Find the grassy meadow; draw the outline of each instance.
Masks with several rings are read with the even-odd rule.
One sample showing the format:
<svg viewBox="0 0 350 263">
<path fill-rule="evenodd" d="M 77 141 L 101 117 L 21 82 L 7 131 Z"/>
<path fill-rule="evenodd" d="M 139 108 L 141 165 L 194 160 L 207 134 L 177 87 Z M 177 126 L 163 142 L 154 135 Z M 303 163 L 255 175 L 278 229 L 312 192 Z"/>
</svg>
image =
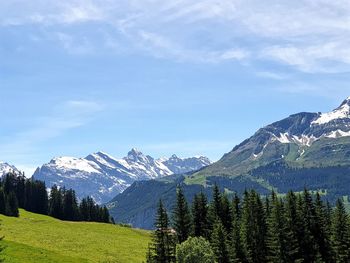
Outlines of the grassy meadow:
<svg viewBox="0 0 350 263">
<path fill-rule="evenodd" d="M 63 263 L 74 262 L 89 263 L 87 262 L 123 263 L 144 262 L 145 256 L 150 236 L 149 232 L 135 229 L 108 224 L 84 222 L 73 222 L 61 221 L 47 216 L 31 213 L 24 210 L 20 210 L 20 217 L 16 218 L 0 215 L 1 225 L 0 235 L 5 237 L 3 243 L 6 247 L 3 253 L 3 258 L 5 262 L 16 263 L 22 262 L 29 263 L 53 263 L 58 262 Z"/>
</svg>

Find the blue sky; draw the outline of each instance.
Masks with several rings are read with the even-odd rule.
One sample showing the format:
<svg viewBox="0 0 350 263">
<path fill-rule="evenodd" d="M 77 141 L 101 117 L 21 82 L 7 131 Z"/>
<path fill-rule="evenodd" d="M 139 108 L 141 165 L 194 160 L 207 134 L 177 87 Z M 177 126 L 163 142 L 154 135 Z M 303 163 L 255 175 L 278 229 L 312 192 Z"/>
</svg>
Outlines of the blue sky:
<svg viewBox="0 0 350 263">
<path fill-rule="evenodd" d="M 206 155 L 215 161 L 261 127 L 294 113 L 302 111 L 328 111 L 338 106 L 350 93 L 349 81 L 350 77 L 350 6 L 347 1 L 310 1 L 209 0 L 205 1 L 183 0 L 162 1 L 158 0 L 77 0 L 48 1 L 44 0 L 11 0 L 0 2 L 0 124 L 0 159 L 14 164 L 29 174 L 38 166 L 49 161 L 52 157 L 65 155 L 81 157 L 100 150 L 122 158 L 133 146 L 155 157 L 168 156 L 174 152 L 180 156 Z"/>
</svg>

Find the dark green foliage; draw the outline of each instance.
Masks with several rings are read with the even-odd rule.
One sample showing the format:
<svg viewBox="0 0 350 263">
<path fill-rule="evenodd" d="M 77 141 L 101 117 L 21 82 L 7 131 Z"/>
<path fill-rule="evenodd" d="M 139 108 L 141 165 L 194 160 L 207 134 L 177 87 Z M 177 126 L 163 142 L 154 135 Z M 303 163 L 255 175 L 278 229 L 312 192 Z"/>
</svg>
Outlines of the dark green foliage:
<svg viewBox="0 0 350 263">
<path fill-rule="evenodd" d="M 174 229 L 176 232 L 179 244 L 187 240 L 191 233 L 192 228 L 192 224 L 190 211 L 182 189 L 178 187 L 177 194 L 176 204 L 173 213 L 173 221 Z"/>
<path fill-rule="evenodd" d="M 298 196 L 297 204 L 298 220 L 299 220 L 298 225 L 299 229 L 301 232 L 300 246 L 303 260 L 306 262 L 315 262 L 317 257 L 320 252 L 317 244 L 316 235 L 317 228 L 316 221 L 316 215 L 315 206 L 311 194 L 305 189 L 302 194 Z"/>
<path fill-rule="evenodd" d="M 83 221 L 104 222 L 108 224 L 111 220 L 108 209 L 105 206 L 101 207 L 99 205 L 95 204 L 94 200 L 90 197 L 87 197 L 82 199 L 79 206 L 79 211 L 80 215 L 79 219 Z"/>
<path fill-rule="evenodd" d="M 225 229 L 226 233 L 230 233 L 232 228 L 232 210 L 230 202 L 226 194 L 223 194 L 221 197 L 221 204 L 220 219 Z"/>
<path fill-rule="evenodd" d="M 241 222 L 241 238 L 244 252 L 247 262 L 252 263 L 262 263 L 266 262 L 267 251 L 266 242 L 266 236 L 267 230 L 265 214 L 264 207 L 261 201 L 260 196 L 254 191 L 246 192 L 244 196 L 243 202 Z"/>
<path fill-rule="evenodd" d="M 231 250 L 232 260 L 234 263 L 243 262 L 244 260 L 244 256 L 241 239 L 240 234 L 240 225 L 241 217 L 240 200 L 239 198 L 236 194 L 233 199 L 232 206 L 232 229 L 230 235 L 230 246 Z"/>
<path fill-rule="evenodd" d="M 335 261 L 332 256 L 331 237 L 331 214 L 328 207 L 324 205 L 324 204 L 319 193 L 317 192 L 315 202 L 315 216 L 316 224 L 314 233 L 317 245 L 319 249 L 319 256 L 322 260 L 322 261 L 326 263 L 331 263 Z"/>
<path fill-rule="evenodd" d="M 297 211 L 297 196 L 293 192 L 289 192 L 286 197 L 285 204 L 286 229 L 289 242 L 290 250 L 292 252 L 291 257 L 295 262 L 303 262 L 301 250 L 300 245 L 302 243 L 303 235 L 301 228 L 300 214 Z"/>
<path fill-rule="evenodd" d="M 267 219 L 268 227 L 267 241 L 268 253 L 268 261 L 272 263 L 295 263 L 295 255 L 297 251 L 295 245 L 292 234 L 288 230 L 288 225 L 284 205 L 284 204 L 273 192 L 271 203 L 269 215 Z"/>
<path fill-rule="evenodd" d="M 47 214 L 58 219 L 76 221 L 80 220 L 87 221 L 101 222 L 110 223 L 110 217 L 108 209 L 97 205 L 92 198 L 88 197 L 82 200 L 82 204 L 78 208 L 78 202 L 73 189 L 66 190 L 65 188 L 60 189 L 56 186 L 51 187 L 50 196 L 48 198 L 47 190 L 44 182 L 30 179 L 25 179 L 24 175 L 18 175 L 10 173 L 3 177 L 0 183 L 0 213 L 9 216 L 18 216 L 18 208 L 23 208 L 31 212 L 42 214 Z"/>
<path fill-rule="evenodd" d="M 227 203 L 228 197 L 225 193 L 220 193 L 218 187 L 214 187 L 213 198 L 208 208 L 206 199 L 203 193 L 195 195 L 192 205 L 194 235 L 209 240 L 215 256 L 215 262 L 252 263 L 350 263 L 350 219 L 345 210 L 343 203 L 339 199 L 336 208 L 332 209 L 329 203 L 324 203 L 319 193 L 313 194 L 305 189 L 300 195 L 290 192 L 283 198 L 279 197 L 274 193 L 262 199 L 256 191 L 245 191 L 242 203 L 237 195 L 233 196 L 232 202 Z M 168 221 L 164 206 L 162 202 L 158 208 L 157 227 L 154 235 L 155 237 L 148 254 L 149 262 L 170 262 L 168 261 L 155 261 L 154 255 L 166 255 L 166 247 L 173 248 L 173 243 L 169 244 L 167 236 L 172 231 L 159 231 L 163 229 L 168 229 Z M 195 259 L 201 254 L 201 250 L 191 249 L 187 246 L 181 253 L 181 261 L 186 254 Z M 209 228 L 207 216 L 210 210 L 210 220 L 216 219 Z M 224 223 L 228 222 L 227 217 L 231 220 L 225 227 Z M 226 215 L 230 210 L 230 216 Z M 181 196 L 185 194 L 181 191 Z"/>
<path fill-rule="evenodd" d="M 230 248 L 228 240 L 227 234 L 224 227 L 221 222 L 221 221 L 218 220 L 214 225 L 212 234 L 211 239 L 211 243 L 217 263 L 230 263 L 231 261 Z"/>
<path fill-rule="evenodd" d="M 79 220 L 79 214 L 77 198 L 76 199 L 75 191 L 71 189 L 64 192 L 63 201 L 63 218 L 64 220 L 75 221 Z"/>
<path fill-rule="evenodd" d="M 63 219 L 63 211 L 62 194 L 61 189 L 58 189 L 58 188 L 55 184 L 51 189 L 50 193 L 48 214 L 53 217 L 61 219 Z"/>
<path fill-rule="evenodd" d="M 350 262 L 350 253 L 349 220 L 348 216 L 345 211 L 343 203 L 339 199 L 336 204 L 336 207 L 333 214 L 332 221 L 332 234 L 331 239 L 335 257 L 334 263 L 346 263 Z"/>
<path fill-rule="evenodd" d="M 192 208 L 193 220 L 194 236 L 199 237 L 203 237 L 209 239 L 209 231 L 208 206 L 207 199 L 204 193 L 202 192 L 200 193 L 195 195 L 193 202 Z"/>
<path fill-rule="evenodd" d="M 0 214 L 5 214 L 6 210 L 6 201 L 4 192 L 2 188 L 0 188 Z"/>
<path fill-rule="evenodd" d="M 149 247 L 149 250 L 147 256 L 147 263 L 168 263 L 175 262 L 175 255 L 176 239 L 175 234 L 173 230 L 169 228 L 169 221 L 168 216 L 166 210 L 163 205 L 162 201 L 160 199 L 159 203 L 155 225 L 155 230 L 153 234 L 153 240 Z"/>
<path fill-rule="evenodd" d="M 221 193 L 220 193 L 218 185 L 215 184 L 213 188 L 213 194 L 212 201 L 209 208 L 209 217 L 211 228 L 213 228 L 213 226 L 216 221 L 222 219 L 220 218 L 222 207 Z"/>
<path fill-rule="evenodd" d="M 20 216 L 19 215 L 18 206 L 18 200 L 15 193 L 12 190 L 10 193 L 5 196 L 5 215 L 16 217 Z"/>
</svg>

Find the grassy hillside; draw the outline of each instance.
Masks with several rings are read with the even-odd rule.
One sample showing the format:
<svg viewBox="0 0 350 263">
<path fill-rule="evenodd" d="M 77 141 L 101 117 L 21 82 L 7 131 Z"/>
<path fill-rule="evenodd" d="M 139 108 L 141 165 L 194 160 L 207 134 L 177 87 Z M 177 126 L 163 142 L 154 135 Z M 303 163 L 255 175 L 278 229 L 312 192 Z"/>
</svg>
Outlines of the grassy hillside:
<svg viewBox="0 0 350 263">
<path fill-rule="evenodd" d="M 20 217 L 16 218 L 0 215 L 1 225 L 0 233 L 5 237 L 3 242 L 6 246 L 4 253 L 5 262 L 17 263 L 18 262 L 32 263 L 58 262 L 62 263 L 67 262 L 77 262 L 81 263 L 86 262 L 118 262 L 122 263 L 129 262 L 141 262 L 144 260 L 150 236 L 148 232 L 134 229 L 107 224 L 79 222 L 68 222 L 62 221 L 46 216 L 35 214 L 20 209 Z"/>
</svg>

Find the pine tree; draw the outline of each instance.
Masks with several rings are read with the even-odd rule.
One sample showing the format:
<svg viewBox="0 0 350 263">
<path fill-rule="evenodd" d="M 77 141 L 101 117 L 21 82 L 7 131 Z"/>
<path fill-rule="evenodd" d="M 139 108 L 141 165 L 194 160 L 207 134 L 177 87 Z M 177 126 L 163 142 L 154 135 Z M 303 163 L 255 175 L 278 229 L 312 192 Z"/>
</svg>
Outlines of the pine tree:
<svg viewBox="0 0 350 263">
<path fill-rule="evenodd" d="M 215 184 L 213 188 L 213 198 L 209 208 L 209 216 L 210 228 L 212 229 L 217 220 L 221 220 L 220 213 L 221 215 L 221 206 L 222 202 L 221 198 L 221 194 L 219 190 L 219 187 Z"/>
<path fill-rule="evenodd" d="M 54 186 L 52 186 L 50 193 L 48 214 L 53 217 L 57 218 L 62 219 L 63 215 L 62 192 L 61 194 L 61 192 L 55 184 Z"/>
<path fill-rule="evenodd" d="M 285 208 L 286 220 L 287 234 L 289 242 L 291 257 L 295 263 L 303 262 L 300 246 L 302 242 L 302 223 L 299 217 L 297 210 L 297 198 L 295 194 L 291 191 L 286 195 Z"/>
<path fill-rule="evenodd" d="M 291 242 L 290 237 L 288 231 L 287 220 L 284 207 L 282 200 L 278 199 L 274 192 L 272 193 L 272 197 L 269 216 L 267 220 L 268 226 L 268 256 L 269 262 L 274 263 L 293 263 L 295 262 L 294 258 L 295 250 Z"/>
<path fill-rule="evenodd" d="M 176 244 L 175 239 L 175 235 L 169 227 L 169 221 L 167 213 L 165 208 L 161 200 L 159 202 L 156 219 L 155 225 L 156 229 L 153 234 L 152 242 L 149 247 L 149 250 L 147 256 L 147 262 L 152 263 L 168 263 L 175 262 L 175 248 Z"/>
<path fill-rule="evenodd" d="M 346 213 L 344 205 L 341 200 L 338 200 L 333 214 L 332 223 L 332 234 L 331 238 L 335 257 L 335 263 L 346 263 L 350 262 L 350 250 L 349 227 L 349 219 Z"/>
<path fill-rule="evenodd" d="M 241 239 L 240 236 L 240 219 L 241 215 L 240 206 L 240 200 L 236 193 L 235 195 L 232 204 L 232 227 L 230 239 L 231 256 L 232 260 L 233 263 L 237 263 L 244 262 L 244 256 Z"/>
<path fill-rule="evenodd" d="M 229 245 L 226 232 L 225 229 L 220 220 L 217 220 L 217 221 L 214 225 L 212 234 L 211 239 L 211 243 L 215 256 L 217 262 L 220 263 L 231 263 L 231 258 Z"/>
<path fill-rule="evenodd" d="M 321 195 L 317 192 L 315 202 L 315 216 L 316 226 L 314 234 L 319 250 L 320 257 L 324 263 L 332 263 L 333 261 L 332 254 L 332 250 L 330 238 L 330 223 L 329 214 L 326 207 L 321 199 Z"/>
<path fill-rule="evenodd" d="M 87 198 L 83 198 L 80 203 L 79 207 L 81 219 L 83 221 L 91 221 L 91 217 L 89 212 Z"/>
<path fill-rule="evenodd" d="M 192 227 L 190 211 L 182 189 L 178 187 L 177 192 L 176 204 L 173 213 L 173 220 L 174 228 L 177 234 L 177 236 L 179 243 L 186 241 L 189 236 L 190 236 Z"/>
<path fill-rule="evenodd" d="M 5 215 L 6 211 L 6 201 L 4 192 L 2 188 L 0 188 L 0 214 L 1 214 Z"/>
<path fill-rule="evenodd" d="M 70 189 L 70 190 L 65 191 L 63 201 L 63 218 L 64 220 L 75 221 L 79 218 L 77 201 L 74 190 Z"/>
<path fill-rule="evenodd" d="M 16 196 L 14 192 L 12 191 L 7 195 L 6 196 L 6 201 L 5 210 L 5 214 L 9 216 L 17 217 L 19 216 L 18 205 L 18 201 Z"/>
<path fill-rule="evenodd" d="M 203 237 L 209 239 L 209 231 L 208 212 L 208 208 L 207 199 L 203 192 L 200 193 L 196 195 L 195 195 L 192 207 L 193 220 L 194 236 L 199 237 Z"/>
<path fill-rule="evenodd" d="M 241 236 L 242 244 L 245 256 L 248 263 L 262 263 L 266 262 L 267 251 L 266 244 L 266 234 L 267 228 L 264 208 L 259 195 L 254 191 L 249 192 L 251 193 L 245 192 L 244 196 L 242 212 L 241 227 Z"/>
<path fill-rule="evenodd" d="M 298 195 L 297 206 L 298 216 L 298 220 L 300 223 L 300 228 L 301 232 L 300 247 L 302 255 L 304 262 L 315 262 L 317 255 L 319 251 L 314 234 L 316 230 L 315 219 L 315 209 L 313 201 L 310 193 L 305 189 L 302 195 Z"/>
<path fill-rule="evenodd" d="M 232 228 L 232 212 L 231 205 L 226 194 L 222 194 L 221 197 L 221 210 L 219 215 L 222 223 L 225 229 L 226 233 L 230 233 Z"/>
</svg>

